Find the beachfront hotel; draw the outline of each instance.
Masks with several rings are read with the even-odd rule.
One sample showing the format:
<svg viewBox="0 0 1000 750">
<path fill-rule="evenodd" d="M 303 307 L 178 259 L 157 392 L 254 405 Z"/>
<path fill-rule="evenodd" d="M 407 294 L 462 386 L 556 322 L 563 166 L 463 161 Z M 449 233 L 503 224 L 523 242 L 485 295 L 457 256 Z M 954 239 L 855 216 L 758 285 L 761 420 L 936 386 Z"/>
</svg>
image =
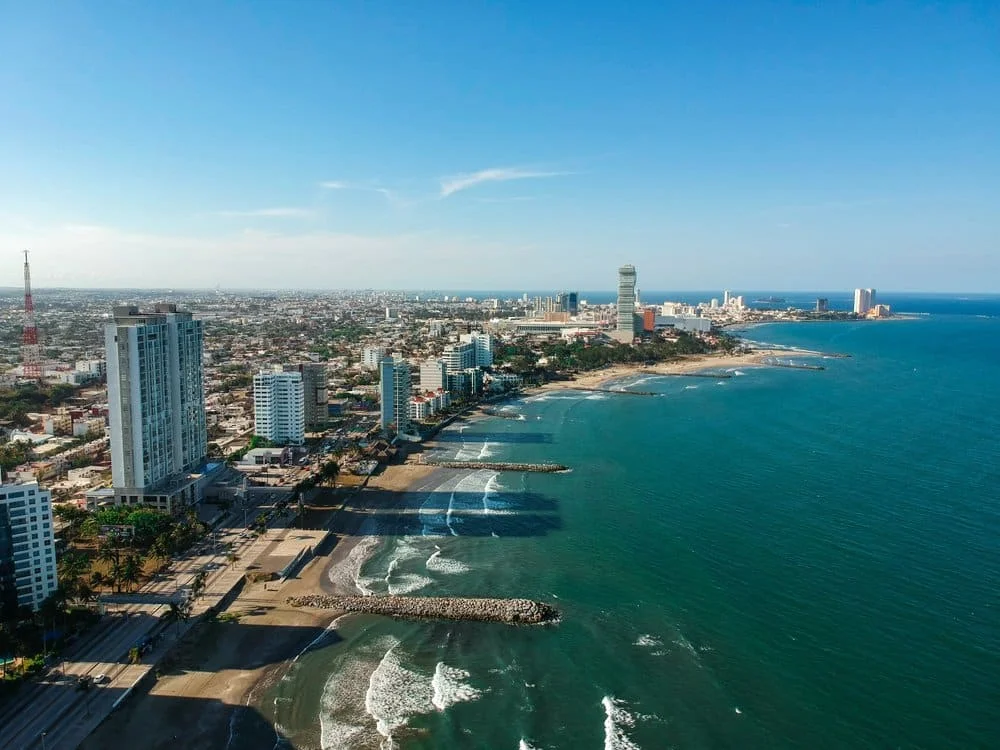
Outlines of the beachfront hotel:
<svg viewBox="0 0 1000 750">
<path fill-rule="evenodd" d="M 854 301 L 853 312 L 858 315 L 866 315 L 875 305 L 876 290 L 871 288 L 865 289 L 859 288 L 854 291 Z"/>
<path fill-rule="evenodd" d="M 204 390 L 202 321 L 194 319 L 190 312 L 179 312 L 174 304 L 157 304 L 152 312 L 141 312 L 134 305 L 114 308 L 114 322 L 105 326 L 109 412 L 109 427 L 114 497 L 117 504 L 150 504 L 171 511 L 176 505 L 197 503 L 196 477 L 185 476 L 203 466 L 207 454 L 207 434 Z"/>
</svg>

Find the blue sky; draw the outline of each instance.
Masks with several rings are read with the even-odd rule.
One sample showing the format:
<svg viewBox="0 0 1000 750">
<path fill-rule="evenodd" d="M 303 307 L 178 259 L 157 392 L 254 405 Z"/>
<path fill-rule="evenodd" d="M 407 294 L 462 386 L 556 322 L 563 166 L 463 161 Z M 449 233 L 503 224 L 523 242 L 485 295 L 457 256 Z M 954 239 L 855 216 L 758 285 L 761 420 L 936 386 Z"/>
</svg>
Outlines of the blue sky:
<svg viewBox="0 0 1000 750">
<path fill-rule="evenodd" d="M 0 0 L 0 241 L 8 260 L 0 268 L 0 286 L 20 284 L 19 250 L 32 249 L 36 284 L 66 286 L 388 288 L 612 288 L 618 264 L 633 262 L 643 288 L 832 289 L 865 286 L 897 290 L 1000 291 L 1000 2 L 946 2 L 477 2 L 10 2 Z"/>
</svg>

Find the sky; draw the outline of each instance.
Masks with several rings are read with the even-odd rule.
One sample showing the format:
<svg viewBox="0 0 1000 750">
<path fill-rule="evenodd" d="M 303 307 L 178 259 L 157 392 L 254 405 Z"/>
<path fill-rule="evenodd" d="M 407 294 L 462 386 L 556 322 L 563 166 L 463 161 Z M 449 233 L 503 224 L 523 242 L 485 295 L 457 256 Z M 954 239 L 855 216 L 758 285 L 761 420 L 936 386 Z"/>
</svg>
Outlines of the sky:
<svg viewBox="0 0 1000 750">
<path fill-rule="evenodd" d="M 0 0 L 0 286 L 20 286 L 22 250 L 30 249 L 35 287 L 490 289 L 612 289 L 621 263 L 637 265 L 640 287 L 652 289 L 848 289 L 860 286 L 902 291 L 1000 292 L 1000 6 L 999 2 L 702 1 L 352 2 L 61 2 Z"/>
</svg>

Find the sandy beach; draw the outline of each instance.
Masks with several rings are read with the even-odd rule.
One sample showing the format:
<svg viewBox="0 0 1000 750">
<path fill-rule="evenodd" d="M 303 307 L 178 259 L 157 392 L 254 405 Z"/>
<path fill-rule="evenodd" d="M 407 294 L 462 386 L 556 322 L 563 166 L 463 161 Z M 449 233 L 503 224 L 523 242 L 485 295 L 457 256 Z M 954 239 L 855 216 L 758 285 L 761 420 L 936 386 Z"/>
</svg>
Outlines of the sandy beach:
<svg viewBox="0 0 1000 750">
<path fill-rule="evenodd" d="M 236 622 L 202 622 L 181 639 L 161 667 L 161 676 L 153 684 L 136 687 L 136 693 L 80 746 L 86 750 L 101 750 L 108 747 L 216 749 L 227 747 L 236 735 L 242 748 L 272 749 L 277 741 L 275 727 L 254 707 L 268 687 L 285 674 L 293 660 L 319 638 L 343 613 L 294 608 L 286 603 L 287 598 L 311 593 L 358 594 L 353 581 L 359 567 L 374 550 L 376 538 L 359 532 L 368 512 L 395 507 L 406 489 L 430 477 L 435 468 L 416 464 L 395 464 L 369 480 L 367 487 L 338 500 L 343 508 L 330 508 L 325 519 L 337 535 L 333 549 L 322 550 L 293 578 L 284 583 L 247 583 L 225 611 L 240 616 Z"/>
<path fill-rule="evenodd" d="M 607 387 L 609 383 L 628 377 L 646 374 L 671 375 L 690 374 L 705 370 L 767 366 L 767 360 L 775 357 L 810 356 L 817 356 L 817 352 L 789 349 L 756 349 L 749 353 L 743 354 L 716 354 L 692 355 L 680 360 L 649 365 L 639 364 L 617 365 L 591 372 L 583 373 L 570 380 L 550 382 L 538 388 L 542 390 L 578 389 Z"/>
</svg>

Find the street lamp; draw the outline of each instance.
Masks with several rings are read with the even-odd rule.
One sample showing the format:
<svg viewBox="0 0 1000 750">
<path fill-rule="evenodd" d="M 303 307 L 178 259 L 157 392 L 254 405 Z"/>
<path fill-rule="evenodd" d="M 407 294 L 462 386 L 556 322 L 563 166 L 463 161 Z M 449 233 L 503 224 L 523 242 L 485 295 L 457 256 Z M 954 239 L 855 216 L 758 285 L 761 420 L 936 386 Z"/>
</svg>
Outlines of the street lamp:
<svg viewBox="0 0 1000 750">
<path fill-rule="evenodd" d="M 40 735 L 42 750 L 46 750 L 46 737 L 47 733 L 43 731 Z"/>
</svg>

